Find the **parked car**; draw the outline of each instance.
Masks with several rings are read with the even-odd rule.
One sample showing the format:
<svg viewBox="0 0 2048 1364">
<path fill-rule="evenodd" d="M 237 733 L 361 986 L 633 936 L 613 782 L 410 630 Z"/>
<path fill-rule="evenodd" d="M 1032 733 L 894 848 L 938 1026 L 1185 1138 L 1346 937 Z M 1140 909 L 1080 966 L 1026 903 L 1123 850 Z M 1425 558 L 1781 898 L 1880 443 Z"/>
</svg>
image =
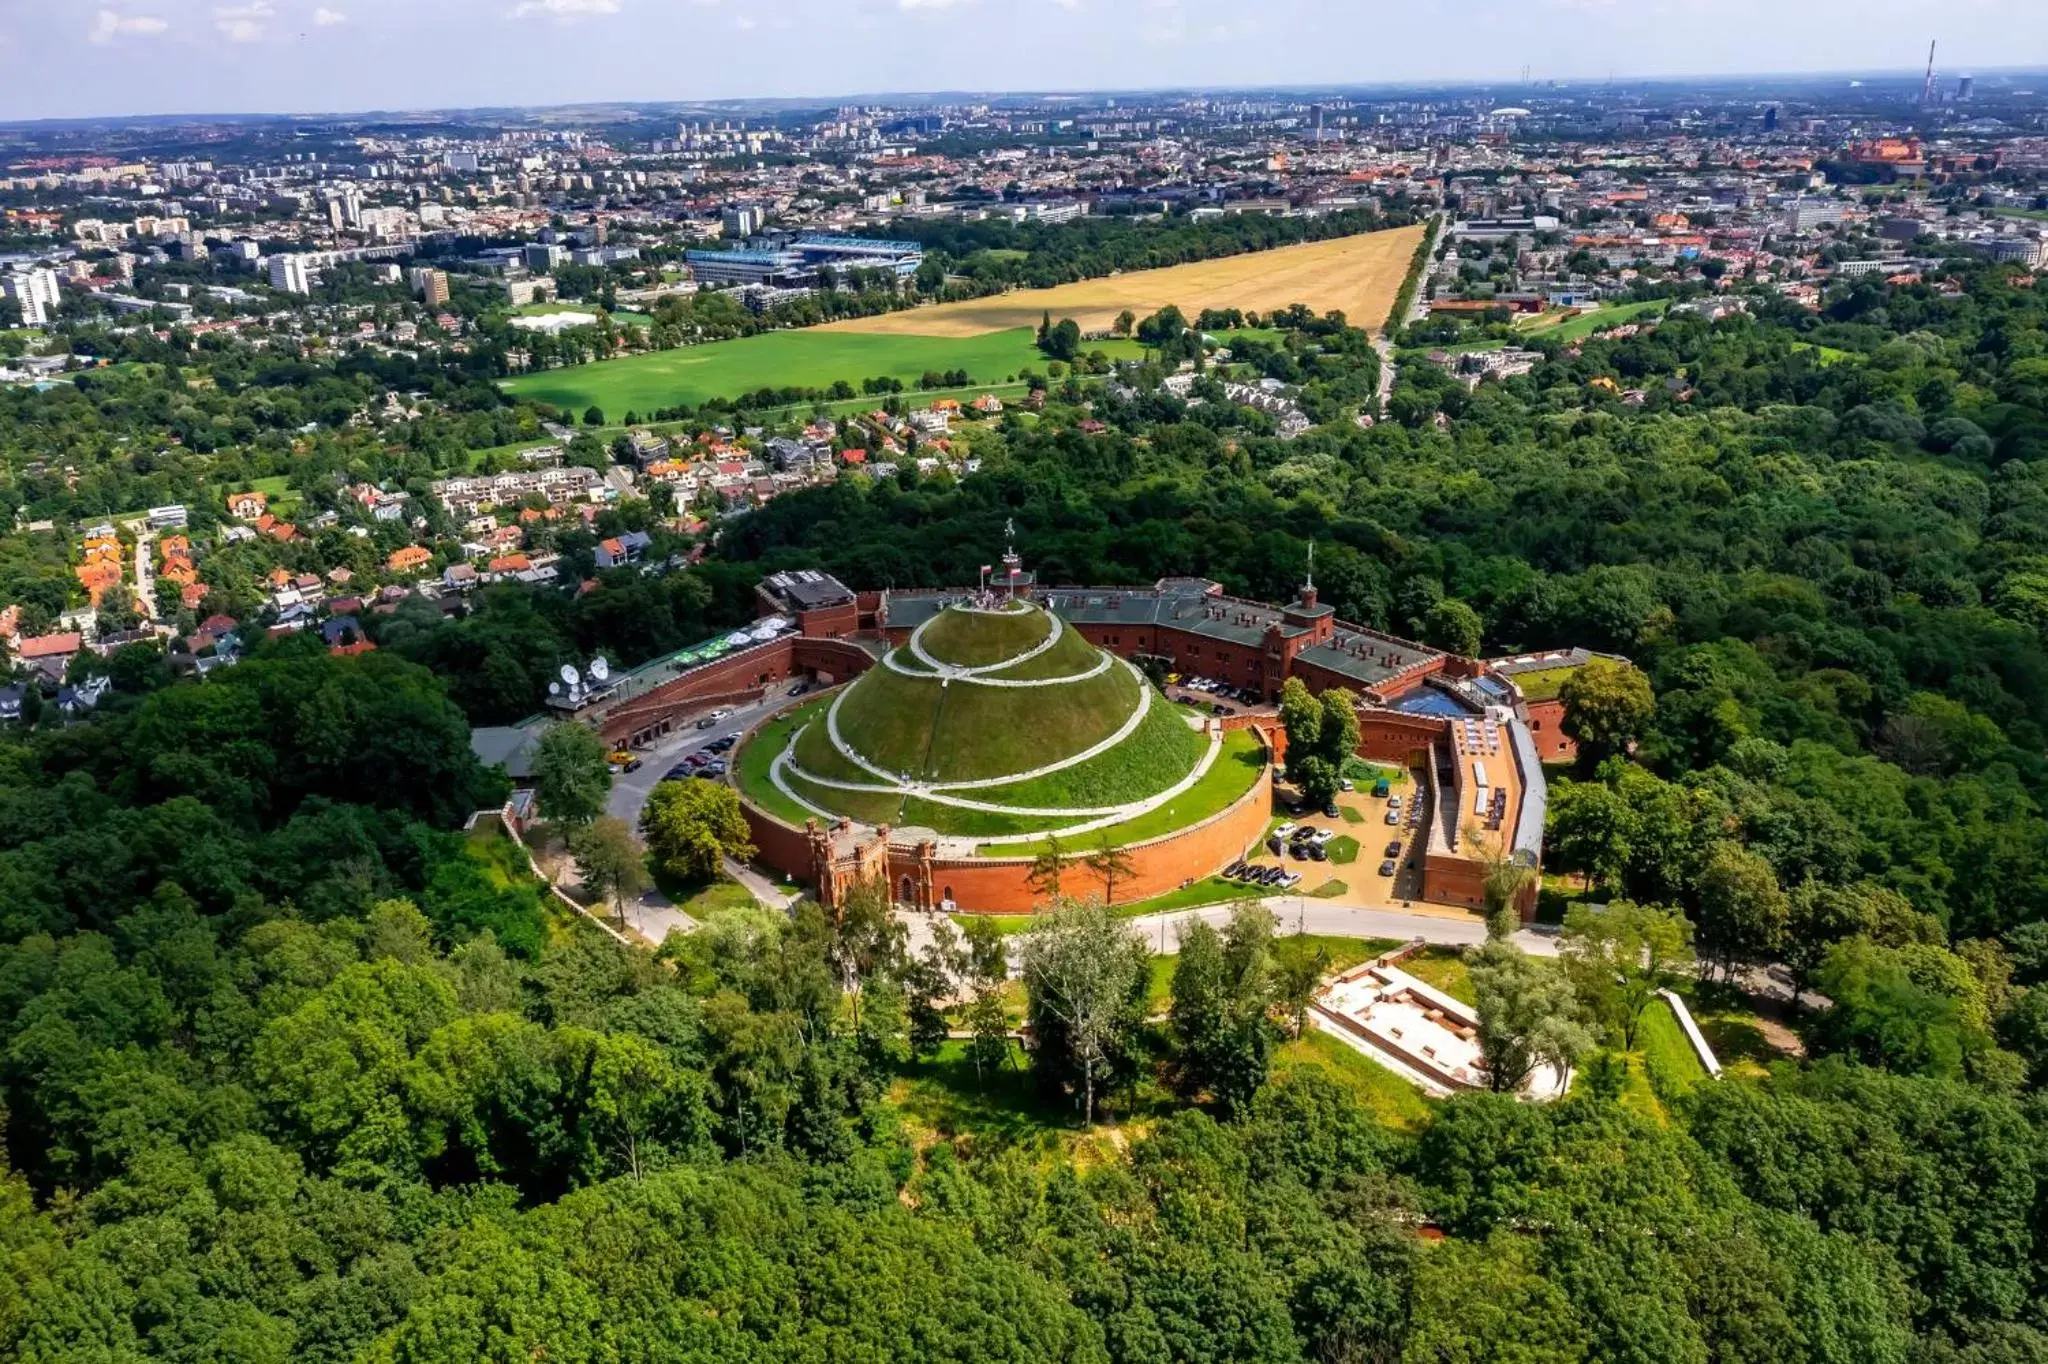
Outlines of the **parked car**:
<svg viewBox="0 0 2048 1364">
<path fill-rule="evenodd" d="M 701 770 L 701 774 L 707 777 L 717 777 L 725 775 L 728 770 L 728 764 L 721 759 L 706 764 Z"/>
<path fill-rule="evenodd" d="M 1400 823 L 1402 818 L 1401 813 L 1398 809 L 1390 808 L 1385 815 L 1385 823 L 1390 826 L 1397 825 Z"/>
<path fill-rule="evenodd" d="M 1285 840 L 1276 835 L 1269 838 L 1267 846 L 1272 855 L 1276 857 L 1283 856 L 1287 844 Z"/>
<path fill-rule="evenodd" d="M 1272 830 L 1270 837 L 1277 839 L 1285 839 L 1291 836 L 1296 830 L 1298 826 L 1292 822 L 1283 822 Z"/>
<path fill-rule="evenodd" d="M 1403 844 L 1398 840 L 1388 842 L 1384 852 L 1384 856 L 1391 859 L 1398 859 L 1401 854 Z"/>
<path fill-rule="evenodd" d="M 1225 879 L 1233 881 L 1244 874 L 1244 859 L 1240 857 L 1222 870 Z"/>
<path fill-rule="evenodd" d="M 1319 862 L 1328 862 L 1329 855 L 1325 844 L 1321 842 L 1311 842 L 1306 847 L 1307 856 L 1312 860 Z"/>
<path fill-rule="evenodd" d="M 699 730 L 707 730 L 711 728 L 716 724 L 717 720 L 715 716 L 705 716 L 698 720 L 695 727 Z"/>
<path fill-rule="evenodd" d="M 1395 876 L 1397 869 L 1397 863 L 1392 860 L 1386 860 L 1380 865 L 1379 872 L 1381 876 L 1390 877 Z"/>
<path fill-rule="evenodd" d="M 664 780 L 680 781 L 690 779 L 696 775 L 695 771 L 686 764 L 678 764 L 665 773 Z"/>
<path fill-rule="evenodd" d="M 1264 882 L 1269 885 L 1279 885 L 1284 883 L 1291 874 L 1282 867 L 1277 866 L 1265 869 L 1263 877 Z"/>
<path fill-rule="evenodd" d="M 1335 819 L 1340 817 L 1341 811 L 1335 800 L 1331 799 L 1325 802 L 1321 812 L 1325 818 Z"/>
<path fill-rule="evenodd" d="M 1291 888 L 1301 883 L 1302 878 L 1298 873 L 1284 872 L 1275 884 L 1283 888 Z"/>
<path fill-rule="evenodd" d="M 1371 793 L 1374 798 L 1388 798 L 1390 794 L 1390 782 L 1386 780 L 1379 780 L 1374 785 Z"/>
<path fill-rule="evenodd" d="M 809 690 L 809 683 L 801 681 L 792 686 L 785 695 L 792 698 L 804 695 Z"/>
</svg>

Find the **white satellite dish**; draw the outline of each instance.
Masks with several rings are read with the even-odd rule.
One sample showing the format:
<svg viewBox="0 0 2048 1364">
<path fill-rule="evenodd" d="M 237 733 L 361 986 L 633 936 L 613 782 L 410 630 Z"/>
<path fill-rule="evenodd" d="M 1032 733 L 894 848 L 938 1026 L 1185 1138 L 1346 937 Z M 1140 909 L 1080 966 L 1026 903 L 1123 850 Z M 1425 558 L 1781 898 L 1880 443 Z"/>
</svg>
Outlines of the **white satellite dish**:
<svg viewBox="0 0 2048 1364">
<path fill-rule="evenodd" d="M 593 681 L 599 683 L 606 681 L 609 676 L 609 664 L 605 658 L 598 656 L 592 660 L 587 670 L 589 678 Z"/>
<path fill-rule="evenodd" d="M 735 632 L 727 637 L 726 642 L 730 646 L 736 647 L 750 643 L 750 636 L 744 632 Z"/>
<path fill-rule="evenodd" d="M 574 666 L 566 663 L 560 666 L 558 673 L 563 683 L 572 689 L 580 685 L 580 676 Z"/>
<path fill-rule="evenodd" d="M 561 682 L 550 682 L 548 686 L 548 691 L 550 695 L 557 696 L 561 694 L 562 686 Z"/>
</svg>

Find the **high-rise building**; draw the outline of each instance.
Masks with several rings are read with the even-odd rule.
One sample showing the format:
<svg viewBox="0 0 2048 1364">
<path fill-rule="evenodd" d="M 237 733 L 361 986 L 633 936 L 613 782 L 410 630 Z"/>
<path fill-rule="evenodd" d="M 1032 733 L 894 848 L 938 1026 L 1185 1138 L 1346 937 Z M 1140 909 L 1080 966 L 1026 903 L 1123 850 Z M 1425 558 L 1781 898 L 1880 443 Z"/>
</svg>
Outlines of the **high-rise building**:
<svg viewBox="0 0 2048 1364">
<path fill-rule="evenodd" d="M 523 251 L 524 262 L 530 270 L 543 273 L 550 272 L 560 267 L 566 259 L 566 251 L 562 246 L 551 242 L 535 242 L 526 244 Z"/>
<path fill-rule="evenodd" d="M 297 294 L 310 294 L 313 282 L 313 273 L 302 254 L 281 254 L 269 257 L 268 274 L 270 286 L 280 291 Z"/>
<path fill-rule="evenodd" d="M 27 326 L 45 326 L 61 303 L 61 291 L 57 272 L 49 269 L 34 268 L 12 272 L 0 277 L 0 295 L 16 302 L 21 316 L 21 324 Z"/>
<path fill-rule="evenodd" d="M 1779 110 L 1777 106 L 1770 106 L 1765 111 L 1763 117 L 1763 130 L 1767 133 L 1774 132 L 1778 129 L 1779 115 Z"/>
<path fill-rule="evenodd" d="M 428 307 L 444 306 L 449 300 L 450 294 L 448 276 L 444 270 L 423 267 L 413 269 L 410 273 L 410 286 Z"/>
</svg>

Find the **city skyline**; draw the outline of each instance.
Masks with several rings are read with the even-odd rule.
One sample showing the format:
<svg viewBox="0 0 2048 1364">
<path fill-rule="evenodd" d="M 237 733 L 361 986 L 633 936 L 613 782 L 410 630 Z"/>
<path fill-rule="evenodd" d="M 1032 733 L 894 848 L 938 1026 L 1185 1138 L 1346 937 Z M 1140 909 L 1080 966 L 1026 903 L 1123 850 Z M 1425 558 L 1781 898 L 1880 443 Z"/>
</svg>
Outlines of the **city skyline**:
<svg viewBox="0 0 2048 1364">
<path fill-rule="evenodd" d="M 1491 1 L 1406 8 L 1338 5 L 1326 0 L 1280 0 L 1255 8 L 1219 0 L 861 0 L 853 5 L 797 0 L 747 6 L 723 0 L 659 6 L 646 0 L 460 0 L 425 8 L 383 0 L 258 0 L 220 5 L 191 0 L 111 0 L 105 5 L 22 4 L 0 24 L 0 45 L 16 77 L 0 95 L 0 117 L 11 121 L 183 114 L 274 114 L 774 98 L 825 99 L 892 90 L 1084 90 L 1424 83 L 1518 84 L 1523 79 L 1577 83 L 1708 76 L 1757 77 L 1916 70 L 1928 15 L 1898 0 L 1872 6 L 1832 0 L 1788 10 L 1751 0 L 1716 6 L 1563 0 L 1516 6 Z M 2048 65 L 2048 36 L 2020 0 L 1983 0 L 1941 14 L 1937 68 L 1947 78 Z M 1489 35 L 1483 44 L 1450 41 L 1472 31 Z"/>
</svg>

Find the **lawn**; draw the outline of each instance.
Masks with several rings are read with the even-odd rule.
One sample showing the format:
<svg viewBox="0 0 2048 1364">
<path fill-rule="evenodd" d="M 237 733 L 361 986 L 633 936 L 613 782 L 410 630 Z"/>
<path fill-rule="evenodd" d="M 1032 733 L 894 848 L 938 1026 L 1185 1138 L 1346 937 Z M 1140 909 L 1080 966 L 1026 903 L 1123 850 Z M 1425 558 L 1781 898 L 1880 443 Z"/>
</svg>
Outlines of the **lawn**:
<svg viewBox="0 0 2048 1364">
<path fill-rule="evenodd" d="M 1587 313 L 1566 316 L 1540 318 L 1519 328 L 1522 333 L 1567 344 L 1584 339 L 1596 332 L 1631 321 L 1651 312 L 1660 312 L 1670 303 L 1665 298 L 1604 306 Z"/>
<path fill-rule="evenodd" d="M 1330 899 L 1337 899 L 1349 893 L 1350 888 L 1347 882 L 1334 878 L 1324 882 L 1308 892 L 1309 898 Z"/>
<path fill-rule="evenodd" d="M 1707 1073 L 1686 1037 L 1675 1013 L 1667 1002 L 1660 998 L 1651 1002 L 1640 1019 L 1636 1040 L 1648 1077 L 1659 1096 L 1667 1099 L 1683 1095 L 1708 1078 Z"/>
<path fill-rule="evenodd" d="M 948 1041 L 931 1060 L 912 1063 L 890 1088 L 889 1098 L 911 1125 L 939 1138 L 970 1138 L 995 1148 L 1018 1146 L 1047 1155 L 1057 1153 L 1076 1124 L 1063 1106 L 1051 1101 L 1030 1075 L 1028 1058 L 1014 1042 L 1010 1044 L 1009 1065 L 978 1074 L 965 1041 Z"/>
<path fill-rule="evenodd" d="M 1426 947 L 1399 963 L 1398 969 L 1468 1005 L 1475 1002 L 1465 956 L 1461 949 L 1448 947 Z"/>
<path fill-rule="evenodd" d="M 678 909 L 701 923 L 707 917 L 723 910 L 754 907 L 758 904 L 751 891 L 736 881 L 721 876 L 708 884 L 685 886 L 660 885 L 663 893 L 668 895 Z"/>
<path fill-rule="evenodd" d="M 1344 1088 L 1383 1125 L 1399 1131 L 1414 1131 L 1430 1120 L 1433 1103 L 1419 1088 L 1328 1034 L 1311 1028 L 1300 1038 L 1285 1044 L 1277 1055 L 1273 1073 L 1276 1083 L 1285 1083 L 1288 1076 L 1313 1071 Z"/>
<path fill-rule="evenodd" d="M 566 312 L 595 314 L 601 311 L 599 304 L 580 302 L 555 302 L 525 305 L 511 310 L 511 316 L 547 316 Z M 610 312 L 611 320 L 618 325 L 645 326 L 654 321 L 650 314 L 619 308 Z"/>
<path fill-rule="evenodd" d="M 1091 842 L 1105 837 L 1120 846 L 1157 837 L 1206 819 L 1230 807 L 1250 790 L 1266 766 L 1265 750 L 1252 730 L 1239 730 L 1227 735 L 1217 760 L 1194 786 L 1163 806 L 1089 836 Z M 983 856 L 1030 857 L 1047 849 L 1041 841 L 1025 845 L 1004 845 L 980 850 Z"/>
<path fill-rule="evenodd" d="M 842 379 L 858 387 L 864 379 L 887 376 L 912 386 L 924 373 L 961 370 L 984 385 L 1010 381 L 1023 369 L 1046 370 L 1046 357 L 1036 349 L 1033 327 L 1018 327 L 971 338 L 870 334 L 819 328 L 781 331 L 517 376 L 504 384 L 511 393 L 577 412 L 595 404 L 614 419 L 628 410 L 644 413 L 772 388 L 793 387 L 823 389 Z M 1134 343 L 1104 343 L 1100 348 L 1128 358 L 1139 353 Z"/>
<path fill-rule="evenodd" d="M 1830 346 L 1807 342 L 1792 342 L 1790 348 L 1796 352 L 1806 352 L 1814 354 L 1821 365 L 1825 367 L 1861 358 L 1857 353 Z"/>
<path fill-rule="evenodd" d="M 1325 955 L 1324 976 L 1335 975 L 1361 963 L 1375 958 L 1400 945 L 1396 940 L 1328 935 L 1302 934 L 1285 936 L 1279 941 L 1304 944 L 1311 950 L 1320 949 Z M 1150 957 L 1150 975 L 1148 981 L 1148 1017 L 1164 1011 L 1171 999 L 1171 978 L 1178 961 L 1177 953 Z"/>
<path fill-rule="evenodd" d="M 1128 309 L 1142 318 L 1171 303 L 1193 319 L 1204 307 L 1266 312 L 1301 302 L 1319 313 L 1340 309 L 1355 325 L 1377 329 L 1389 313 L 1425 229 L 1418 225 L 1150 270 L 1136 271 L 1044 289 L 1033 289 L 828 324 L 833 333 L 936 337 L 981 337 L 1011 329 L 1035 327 L 1045 312 L 1057 320 L 1070 317 L 1086 332 L 1107 332 L 1119 312 Z"/>
<path fill-rule="evenodd" d="M 1345 835 L 1332 840 L 1327 849 L 1329 859 L 1332 864 L 1349 864 L 1355 861 L 1358 855 L 1360 845 L 1355 837 Z"/>
<path fill-rule="evenodd" d="M 755 731 L 753 737 L 739 748 L 731 768 L 736 784 L 749 800 L 769 813 L 799 827 L 811 816 L 809 812 L 783 794 L 770 779 L 769 768 L 787 744 L 790 734 L 811 718 L 822 716 L 823 708 L 829 701 L 829 696 L 808 703 L 768 722 Z"/>
<path fill-rule="evenodd" d="M 1579 669 L 1572 667 L 1558 667 L 1514 674 L 1511 679 L 1521 691 L 1525 701 L 1533 703 L 1557 698 L 1565 681 Z"/>
</svg>

